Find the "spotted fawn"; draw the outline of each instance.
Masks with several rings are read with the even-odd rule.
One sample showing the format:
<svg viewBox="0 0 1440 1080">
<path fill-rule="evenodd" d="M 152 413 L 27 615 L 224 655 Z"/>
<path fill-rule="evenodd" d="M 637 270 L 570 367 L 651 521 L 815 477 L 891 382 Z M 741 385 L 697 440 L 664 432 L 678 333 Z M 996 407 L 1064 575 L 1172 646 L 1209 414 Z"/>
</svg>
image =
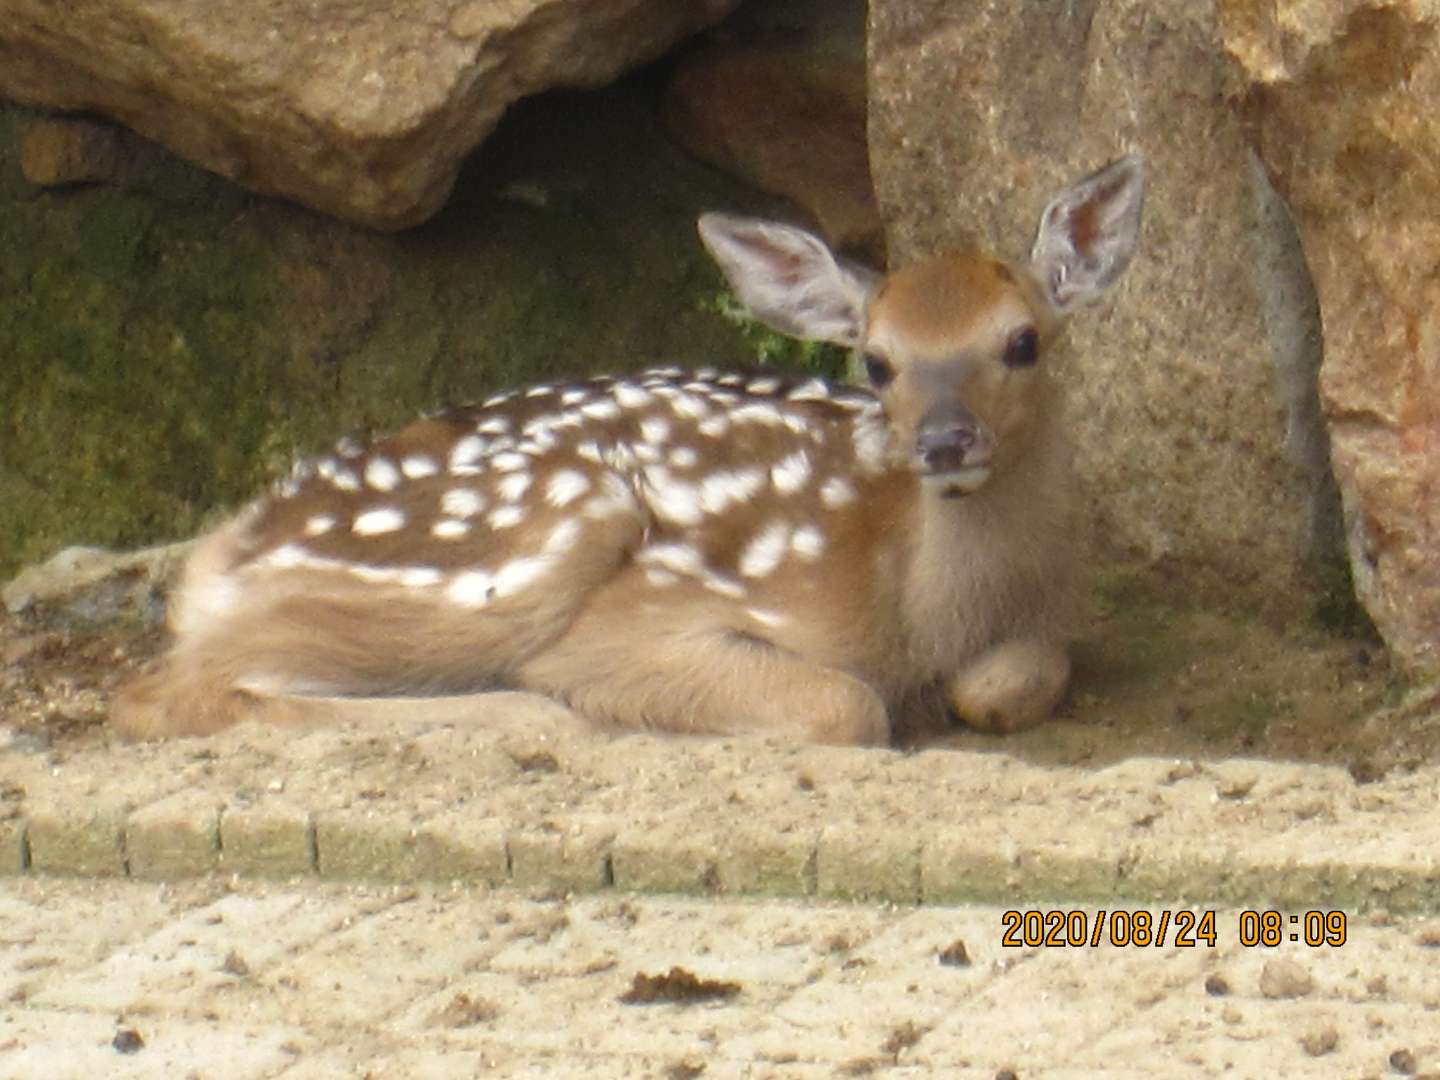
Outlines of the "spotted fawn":
<svg viewBox="0 0 1440 1080">
<path fill-rule="evenodd" d="M 1067 315 L 1114 283 L 1130 261 L 1140 222 L 1144 167 L 1131 155 L 1065 189 L 1044 209 L 1028 263 L 1008 263 L 978 252 L 946 252 L 882 278 L 837 258 L 815 237 L 792 226 L 713 213 L 699 219 L 700 236 L 748 310 L 776 330 L 860 350 L 868 389 L 794 375 L 666 369 L 531 387 L 434 414 L 368 446 L 345 439 L 198 542 L 171 603 L 172 650 L 118 697 L 113 723 L 132 738 L 210 733 L 245 717 L 287 723 L 371 717 L 378 708 L 485 724 L 496 712 L 486 689 L 538 690 L 600 727 L 710 733 L 760 732 L 840 745 L 886 743 L 902 715 L 952 713 L 974 727 L 1013 731 L 1051 714 L 1069 682 L 1077 497 L 1053 368 Z"/>
</svg>

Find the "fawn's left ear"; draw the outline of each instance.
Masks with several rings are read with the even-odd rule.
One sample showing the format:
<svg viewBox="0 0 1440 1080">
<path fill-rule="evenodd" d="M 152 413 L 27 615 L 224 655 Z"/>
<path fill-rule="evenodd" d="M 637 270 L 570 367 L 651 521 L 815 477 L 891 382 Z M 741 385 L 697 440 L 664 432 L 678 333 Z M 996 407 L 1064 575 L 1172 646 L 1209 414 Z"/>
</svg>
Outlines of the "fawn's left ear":
<svg viewBox="0 0 1440 1080">
<path fill-rule="evenodd" d="M 1144 165 L 1139 155 L 1130 155 L 1081 180 L 1057 195 L 1043 211 L 1031 254 L 1031 268 L 1057 313 L 1065 315 L 1076 307 L 1095 298 L 1116 281 L 1128 265 L 1136 245 L 1143 203 Z"/>
<path fill-rule="evenodd" d="M 748 311 L 771 328 L 794 337 L 831 342 L 850 348 L 858 345 L 863 335 L 868 302 L 879 276 L 863 268 L 835 257 L 820 239 L 797 227 L 767 221 L 714 212 L 701 215 L 698 224 L 701 239 Z"/>
</svg>

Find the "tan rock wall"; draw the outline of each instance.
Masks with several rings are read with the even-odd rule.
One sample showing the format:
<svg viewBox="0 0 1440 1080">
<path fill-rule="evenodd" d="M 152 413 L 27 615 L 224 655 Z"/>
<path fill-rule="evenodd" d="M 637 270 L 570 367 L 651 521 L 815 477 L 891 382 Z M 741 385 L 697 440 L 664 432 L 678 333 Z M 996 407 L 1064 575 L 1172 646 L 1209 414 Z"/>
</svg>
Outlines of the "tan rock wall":
<svg viewBox="0 0 1440 1080">
<path fill-rule="evenodd" d="M 1320 387 L 1333 441 L 1334 467 L 1344 499 L 1350 553 L 1359 593 L 1388 642 L 1408 665 L 1420 671 L 1440 672 L 1440 3 L 1378 3 L 1371 0 L 1308 0 L 1304 2 L 1220 0 L 1220 29 L 1245 83 L 1243 110 L 1260 155 L 1293 209 L 1318 289 L 1326 347 Z"/>
<path fill-rule="evenodd" d="M 1287 216 L 1254 166 L 1245 127 L 1228 102 L 1233 89 L 1212 6 L 1181 0 L 1100 0 L 1062 5 L 873 0 L 870 31 L 872 169 L 894 259 L 907 259 L 975 236 L 1013 256 L 1026 253 L 1041 207 L 1065 182 L 1131 149 L 1144 153 L 1151 172 L 1139 255 L 1111 300 L 1076 319 L 1070 379 L 1073 428 L 1101 552 L 1186 567 L 1188 588 L 1212 586 L 1274 611 L 1300 613 L 1314 604 L 1307 567 L 1334 542 L 1326 511 L 1330 488 L 1313 386 L 1316 328 L 1308 278 Z"/>
</svg>

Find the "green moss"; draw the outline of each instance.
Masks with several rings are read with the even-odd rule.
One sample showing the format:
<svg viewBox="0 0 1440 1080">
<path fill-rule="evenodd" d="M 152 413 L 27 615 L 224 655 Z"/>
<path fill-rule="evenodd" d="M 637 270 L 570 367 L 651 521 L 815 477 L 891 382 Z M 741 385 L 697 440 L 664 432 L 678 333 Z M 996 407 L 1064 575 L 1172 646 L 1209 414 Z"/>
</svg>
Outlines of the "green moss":
<svg viewBox="0 0 1440 1080">
<path fill-rule="evenodd" d="M 812 371 L 827 378 L 844 381 L 850 376 L 850 351 L 829 343 L 798 340 L 773 330 L 754 318 L 727 290 L 700 301 L 700 310 L 716 313 L 738 328 L 742 338 L 754 352 L 755 362 L 761 366 L 773 366 L 797 370 Z"/>
<path fill-rule="evenodd" d="M 190 534 L 207 516 L 249 498 L 300 455 L 355 429 L 390 429 L 422 411 L 532 380 L 665 363 L 732 365 L 754 363 L 753 343 L 704 303 L 722 288 L 693 231 L 697 212 L 717 205 L 762 213 L 773 208 L 677 152 L 655 130 L 649 88 L 633 86 L 595 95 L 566 95 L 521 106 L 475 158 L 450 205 L 434 222 L 401 235 L 379 235 L 279 202 L 251 197 L 190 166 L 156 155 L 126 188 L 75 187 L 39 192 L 18 177 L 15 144 L 34 113 L 0 108 L 0 264 L 0 526 L 0 578 L 73 542 L 127 548 Z"/>
</svg>

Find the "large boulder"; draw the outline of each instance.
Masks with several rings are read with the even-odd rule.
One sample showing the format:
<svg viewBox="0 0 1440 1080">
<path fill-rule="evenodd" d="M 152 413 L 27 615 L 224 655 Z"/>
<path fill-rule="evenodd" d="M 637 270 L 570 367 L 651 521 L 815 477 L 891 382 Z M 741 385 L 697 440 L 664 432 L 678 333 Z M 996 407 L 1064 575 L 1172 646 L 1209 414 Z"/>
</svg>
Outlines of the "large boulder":
<svg viewBox="0 0 1440 1080">
<path fill-rule="evenodd" d="M 1440 674 L 1440 212 L 1440 3 L 1391 4 L 1362 0 L 1319 0 L 1301 5 L 1255 0 L 1220 0 L 1223 39 L 1247 80 L 1244 109 L 1260 154 L 1294 212 L 1316 283 L 1324 326 L 1323 403 L 1330 424 L 1334 466 L 1344 500 L 1350 554 L 1360 595 L 1393 651 L 1414 670 Z"/>
<path fill-rule="evenodd" d="M 1042 206 L 1064 183 L 1132 149 L 1144 152 L 1150 171 L 1145 218 L 1137 259 L 1099 317 L 1084 312 L 1074 325 L 1070 422 L 1102 552 L 1178 568 L 1191 592 L 1210 588 L 1281 615 L 1307 611 L 1317 599 L 1312 570 L 1328 557 L 1341 566 L 1339 517 L 1314 385 L 1318 338 L 1313 296 L 1289 218 L 1253 160 L 1244 125 L 1228 103 L 1230 65 L 1218 39 L 1214 6 L 1181 0 L 1093 0 L 1080 4 L 953 4 L 945 0 L 871 0 L 869 45 L 872 173 L 896 261 L 975 239 L 1015 256 L 1026 253 Z"/>
<path fill-rule="evenodd" d="M 739 0 L 424 0 L 406 5 L 364 0 L 318 0 L 303 4 L 256 0 L 210 5 L 171 0 L 111 0 L 57 5 L 46 0 L 0 0 L 0 97 L 49 108 L 112 116 L 176 152 L 257 192 L 278 195 L 381 229 L 410 226 L 429 216 L 446 200 L 463 157 L 490 132 L 508 105 L 523 96 L 554 86 L 598 86 L 726 15 Z"/>
</svg>

